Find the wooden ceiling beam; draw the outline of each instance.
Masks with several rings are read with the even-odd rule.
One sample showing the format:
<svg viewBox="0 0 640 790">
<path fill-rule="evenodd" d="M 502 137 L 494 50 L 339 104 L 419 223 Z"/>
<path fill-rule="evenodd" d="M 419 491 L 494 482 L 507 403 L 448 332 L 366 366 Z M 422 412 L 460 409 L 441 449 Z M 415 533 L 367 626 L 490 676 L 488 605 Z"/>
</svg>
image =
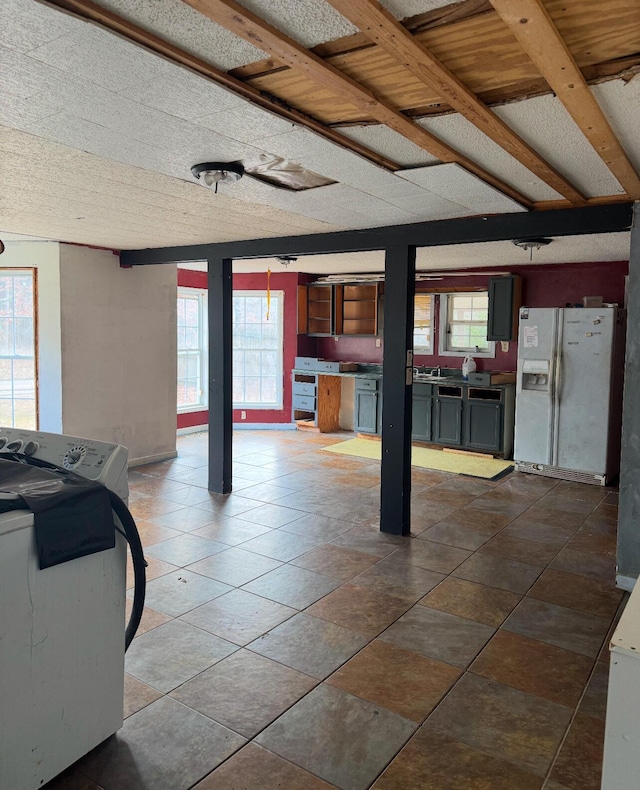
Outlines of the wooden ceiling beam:
<svg viewBox="0 0 640 790">
<path fill-rule="evenodd" d="M 392 172 L 401 168 L 400 164 L 347 137 L 323 122 L 280 101 L 264 92 L 234 77 L 197 57 L 89 0 L 49 0 L 47 4 L 69 12 L 76 16 L 87 19 L 180 65 L 184 66 L 247 100 L 251 103 L 278 116 L 307 128 L 332 142 L 365 158 L 375 164 Z"/>
<path fill-rule="evenodd" d="M 500 118 L 494 113 L 458 78 L 383 7 L 375 0 L 327 0 L 333 7 L 403 66 L 440 95 L 442 99 L 498 145 L 554 190 L 576 205 L 584 204 L 586 200 L 583 194 L 547 162 Z"/>
<path fill-rule="evenodd" d="M 338 96 L 345 98 L 355 106 L 444 162 L 457 163 L 487 183 L 528 208 L 532 208 L 533 202 L 510 185 L 498 178 L 464 155 L 454 149 L 378 97 L 368 89 L 254 14 L 232 0 L 182 0 L 188 5 L 282 63 L 306 75 Z"/>
<path fill-rule="evenodd" d="M 541 73 L 587 139 L 615 176 L 629 197 L 635 200 L 640 199 L 640 179 L 596 99 L 593 95 L 580 69 L 541 0 L 491 0 L 493 6 L 499 15 Z"/>
</svg>

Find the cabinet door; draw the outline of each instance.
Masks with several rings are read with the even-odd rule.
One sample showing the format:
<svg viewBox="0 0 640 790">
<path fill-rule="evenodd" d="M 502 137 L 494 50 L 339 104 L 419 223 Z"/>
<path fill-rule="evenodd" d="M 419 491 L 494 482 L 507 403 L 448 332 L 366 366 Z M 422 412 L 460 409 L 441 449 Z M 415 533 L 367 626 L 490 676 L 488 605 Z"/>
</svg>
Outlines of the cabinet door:
<svg viewBox="0 0 640 790">
<path fill-rule="evenodd" d="M 435 400 L 435 419 L 433 440 L 438 443 L 459 446 L 462 442 L 462 415 L 463 403 L 461 399 L 453 398 L 443 398 L 437 397 Z"/>
<path fill-rule="evenodd" d="M 377 391 L 356 391 L 355 412 L 355 430 L 359 432 L 376 434 L 378 431 L 379 420 L 378 395 Z"/>
<path fill-rule="evenodd" d="M 432 400 L 430 396 L 418 395 L 414 393 L 412 401 L 412 439 L 420 441 L 431 442 L 431 416 Z"/>
<path fill-rule="evenodd" d="M 516 340 L 518 336 L 518 316 L 521 303 L 521 278 L 517 275 L 511 275 L 500 277 L 494 277 L 489 279 L 487 339 L 491 341 L 507 341 Z"/>
<path fill-rule="evenodd" d="M 465 446 L 498 453 L 502 452 L 502 435 L 503 409 L 502 404 L 470 400 L 466 403 L 465 426 Z"/>
</svg>

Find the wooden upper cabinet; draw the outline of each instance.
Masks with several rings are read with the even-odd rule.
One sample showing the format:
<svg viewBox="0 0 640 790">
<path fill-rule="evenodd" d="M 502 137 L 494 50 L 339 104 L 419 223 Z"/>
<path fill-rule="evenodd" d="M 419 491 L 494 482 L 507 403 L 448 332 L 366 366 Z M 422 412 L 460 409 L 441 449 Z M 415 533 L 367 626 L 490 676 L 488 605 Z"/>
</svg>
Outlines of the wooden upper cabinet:
<svg viewBox="0 0 640 790">
<path fill-rule="evenodd" d="M 378 331 L 379 286 L 376 282 L 372 284 L 348 285 L 343 285 L 342 304 L 342 325 L 336 327 L 336 333 L 346 335 L 376 335 Z"/>
<path fill-rule="evenodd" d="M 320 336 L 341 335 L 364 336 L 376 335 L 378 331 L 378 309 L 380 288 L 378 283 L 357 285 L 312 284 L 298 287 L 298 333 Z"/>
<path fill-rule="evenodd" d="M 493 277 L 489 279 L 487 337 L 489 341 L 506 341 L 517 340 L 518 334 L 518 323 L 519 311 L 522 301 L 522 279 L 517 274 L 499 277 Z"/>
</svg>

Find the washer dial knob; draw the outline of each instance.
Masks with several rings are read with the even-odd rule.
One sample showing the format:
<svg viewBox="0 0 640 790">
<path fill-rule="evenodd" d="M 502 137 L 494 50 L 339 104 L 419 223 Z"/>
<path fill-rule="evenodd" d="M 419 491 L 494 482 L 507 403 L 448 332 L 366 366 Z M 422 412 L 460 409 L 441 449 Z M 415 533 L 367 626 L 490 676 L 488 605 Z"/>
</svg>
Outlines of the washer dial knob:
<svg viewBox="0 0 640 790">
<path fill-rule="evenodd" d="M 69 469 L 73 469 L 81 463 L 86 453 L 86 449 L 81 446 L 76 446 L 66 452 L 63 461 L 64 468 Z"/>
</svg>

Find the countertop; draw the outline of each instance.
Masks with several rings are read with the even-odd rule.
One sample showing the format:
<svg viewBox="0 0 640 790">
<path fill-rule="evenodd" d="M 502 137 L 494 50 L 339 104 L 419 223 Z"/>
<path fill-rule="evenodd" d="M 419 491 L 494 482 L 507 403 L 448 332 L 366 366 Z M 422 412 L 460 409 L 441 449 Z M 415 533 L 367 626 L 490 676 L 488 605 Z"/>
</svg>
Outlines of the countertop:
<svg viewBox="0 0 640 790">
<path fill-rule="evenodd" d="M 315 375 L 346 377 L 366 379 L 382 380 L 382 365 L 367 364 L 360 364 L 357 371 L 334 372 L 322 371 L 317 371 L 308 369 L 292 368 L 292 374 Z M 448 385 L 461 386 L 472 386 L 478 388 L 502 388 L 514 386 L 514 382 L 508 383 L 484 384 L 471 384 L 455 371 L 451 371 L 449 375 L 445 373 L 443 377 L 426 379 L 414 378 L 414 384 Z"/>
</svg>

